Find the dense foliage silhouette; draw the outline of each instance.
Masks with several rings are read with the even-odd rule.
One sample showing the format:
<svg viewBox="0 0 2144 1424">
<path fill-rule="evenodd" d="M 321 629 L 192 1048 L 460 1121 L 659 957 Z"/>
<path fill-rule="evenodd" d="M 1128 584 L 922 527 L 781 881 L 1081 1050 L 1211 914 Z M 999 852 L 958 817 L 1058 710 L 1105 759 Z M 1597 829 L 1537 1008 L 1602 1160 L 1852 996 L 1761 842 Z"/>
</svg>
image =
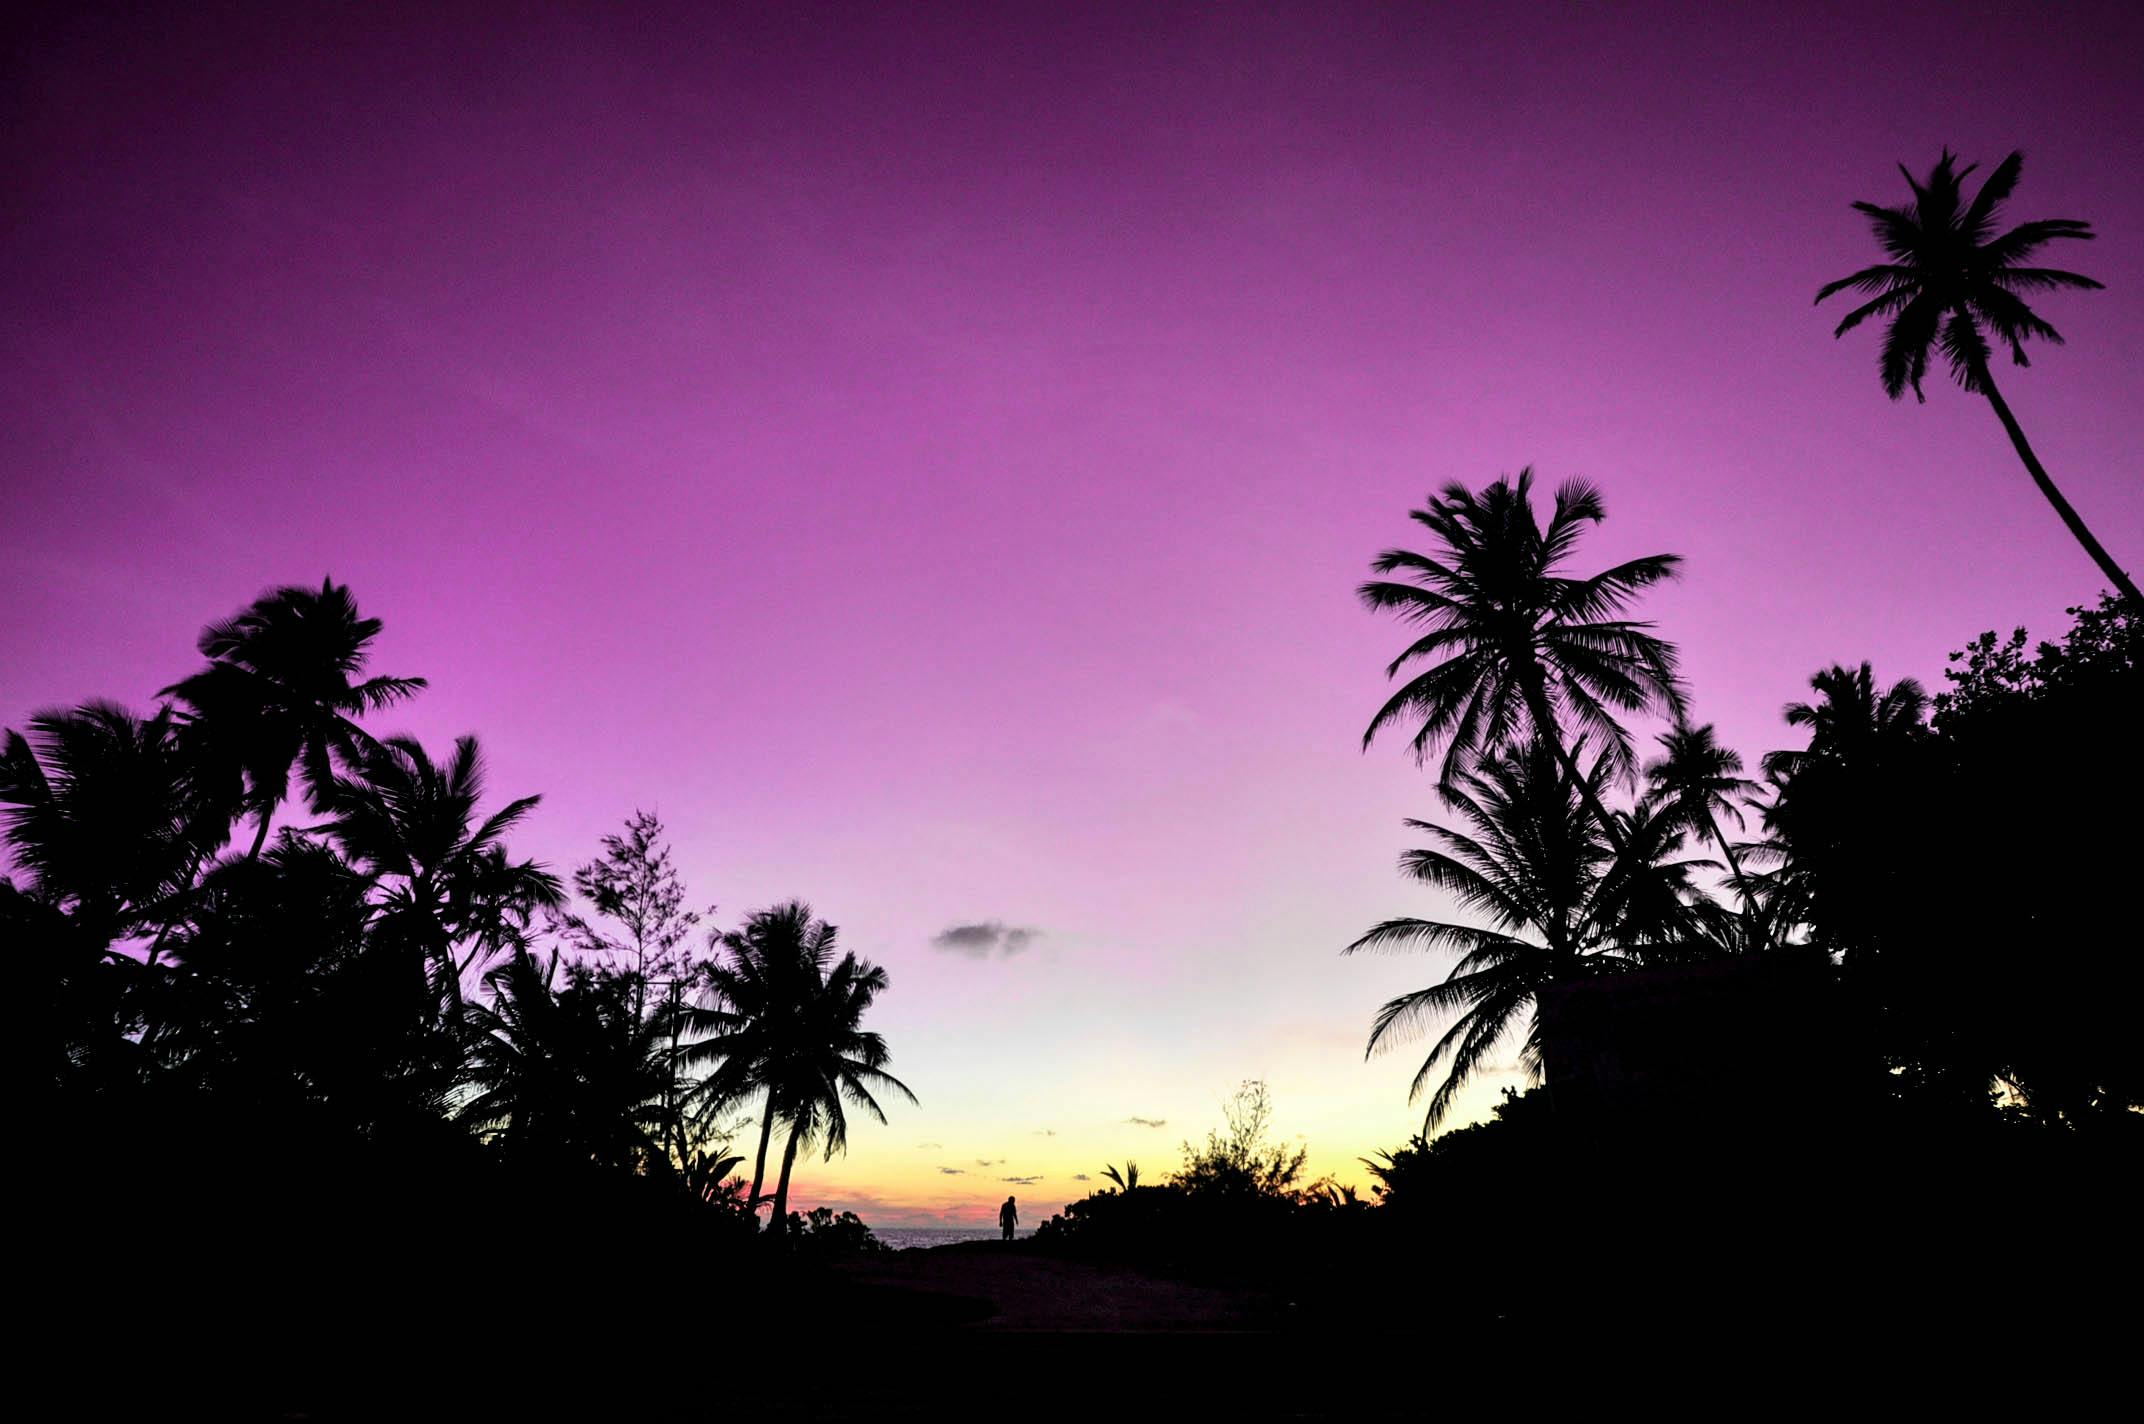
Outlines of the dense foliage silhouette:
<svg viewBox="0 0 2144 1424">
<path fill-rule="evenodd" d="M 412 737 L 374 735 L 358 720 L 423 688 L 423 680 L 363 675 L 378 625 L 333 581 L 272 591 L 201 638 L 209 667 L 174 685 L 148 717 L 106 701 L 38 713 L 0 749 L 0 804 L 9 872 L 0 882 L 0 930 L 26 995 L 35 1091 L 27 1131 L 45 1219 L 71 1252 L 52 1288 L 89 1298 L 123 1280 L 157 1280 L 216 1303 L 164 1332 L 171 1338 L 238 1319 L 294 1352 L 370 1331 L 364 1300 L 409 1293 L 486 1238 L 525 1246 L 485 1256 L 485 1289 L 557 1310 L 620 1268 L 599 1243 L 642 1237 L 679 1253 L 737 1252 L 752 1242 L 755 1203 L 732 1173 L 727 1115 L 766 1092 L 791 1132 L 782 1181 L 801 1144 L 843 1144 L 847 1104 L 883 1117 L 872 1090 L 895 1089 L 885 1043 L 860 1022 L 888 978 L 853 955 L 833 961 L 827 928 L 764 1002 L 744 995 L 732 935 L 700 954 L 659 820 L 640 813 L 571 879 L 587 906 L 576 911 L 560 878 L 507 846 L 539 798 L 491 799 L 477 739 L 463 736 L 441 757 Z M 778 1054 L 752 1053 L 732 1027 L 756 1014 L 783 1024 Z M 839 1221 L 810 1233 L 814 1257 L 858 1246 L 869 1232 Z"/>
<path fill-rule="evenodd" d="M 1457 956 L 1442 982 L 1389 1001 L 1374 1018 L 1368 1049 L 1375 1053 L 1438 1023 L 1442 1032 L 1413 1083 L 1434 1128 L 1478 1069 L 1515 1044 L 1518 1066 L 1536 1083 L 1544 1074 L 1537 1000 L 1545 988 L 1643 968 L 1763 953 L 1822 951 L 1838 990 L 1843 1032 L 1810 1046 L 1810 1072 L 1828 1083 L 1836 1069 L 1871 1099 L 1910 1098 L 1922 1110 L 1974 1117 L 2005 1110 L 2073 1128 L 2106 1118 L 2130 1129 L 2144 1100 L 2127 1034 L 2073 997 L 2080 975 L 2099 988 L 2094 1004 L 2118 1002 L 2138 984 L 2133 958 L 2108 951 L 2122 936 L 2109 894 L 2128 852 L 2122 836 L 2077 835 L 2141 788 L 2120 727 L 2143 710 L 2136 614 L 2111 594 L 2028 663 L 2021 629 L 2006 645 L 1981 637 L 1934 724 L 1925 692 L 1909 679 L 1881 688 L 1868 664 L 1817 673 L 1814 701 L 1787 706 L 1783 717 L 1808 743 L 1763 756 L 1763 785 L 1742 776 L 1743 758 L 1686 717 L 1673 649 L 1642 623 L 1587 630 L 1562 622 L 1571 583 L 1540 571 L 1568 548 L 1574 508 L 1599 519 L 1598 496 L 1563 496 L 1545 528 L 1526 510 L 1528 478 L 1447 493 L 1423 516 L 1444 542 L 1404 561 L 1436 586 L 1369 584 L 1371 605 L 1435 627 L 1400 660 L 1441 652 L 1447 659 L 1385 704 L 1371 730 L 1408 708 L 1426 711 L 1417 751 L 1444 737 L 1448 748 L 1437 790 L 1458 826 L 1409 821 L 1434 844 L 1403 856 L 1402 872 L 1446 897 L 1470 919 L 1387 919 L 1347 948 L 1416 948 Z M 1587 651 L 1620 650 L 1610 670 L 1642 669 L 1625 684 L 1595 669 L 1565 685 L 1620 687 L 1621 698 L 1564 698 L 1521 723 L 1508 711 L 1544 659 L 1542 629 Z M 2005 853 L 2006 873 L 1993 877 L 1938 826 L 2012 844 L 2010 817 L 1990 823 L 1988 787 L 2057 835 Z M 1609 807 L 1610 771 L 1628 766 L 1632 739 L 1606 703 L 1676 717 L 1624 807 Z M 2103 760 L 2089 783 L 2019 759 L 2057 746 L 2087 749 Z M 1559 706 L 1603 748 L 1588 771 L 1565 743 Z M 1744 829 L 1747 811 L 1760 815 L 1764 838 L 1736 845 L 1722 822 Z M 2017 986 L 2019 955 L 2061 969 Z M 1488 561 L 1483 510 L 1508 552 Z M 1455 631 L 1475 625 L 1506 630 L 1502 644 Z M 1641 585 L 1615 577 L 1619 606 Z M 1403 564 L 1388 551 L 1373 566 L 1384 573 Z"/>
</svg>

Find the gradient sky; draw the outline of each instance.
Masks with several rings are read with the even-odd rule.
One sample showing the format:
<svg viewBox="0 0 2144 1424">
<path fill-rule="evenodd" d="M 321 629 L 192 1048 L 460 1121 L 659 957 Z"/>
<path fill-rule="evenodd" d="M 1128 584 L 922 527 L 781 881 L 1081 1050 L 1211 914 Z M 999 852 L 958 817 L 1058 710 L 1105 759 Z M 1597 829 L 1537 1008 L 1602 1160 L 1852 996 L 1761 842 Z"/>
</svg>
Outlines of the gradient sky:
<svg viewBox="0 0 2144 1424">
<path fill-rule="evenodd" d="M 95 694 L 138 704 L 192 666 L 195 631 L 272 584 L 335 575 L 387 624 L 375 669 L 430 677 L 432 691 L 378 728 L 483 736 L 498 794 L 545 794 L 517 848 L 566 869 L 637 806 L 665 817 L 695 894 L 731 925 L 749 908 L 803 894 L 894 979 L 875 1020 L 924 1105 L 858 1131 L 847 1159 L 799 1167 L 799 1193 L 889 1224 L 984 1219 L 1010 1189 L 1036 1217 L 1127 1156 L 1165 1170 L 1240 1078 L 1263 1075 L 1320 1173 L 1407 1138 L 1413 1056 L 1361 1060 L 1373 1007 L 1443 972 L 1426 958 L 1342 960 L 1336 950 L 1378 918 L 1444 908 L 1393 871 L 1432 793 L 1397 745 L 1358 750 L 1401 632 L 1356 607 L 1351 590 L 1430 488 L 1534 465 L 1603 484 L 1611 512 L 1584 561 L 1679 551 L 1688 576 L 1646 606 L 1683 651 L 1698 713 L 1749 755 L 1785 741 L 1777 709 L 1834 659 L 1939 683 L 1945 654 L 1985 627 L 2053 632 L 2100 581 L 2028 481 L 1986 406 L 1936 382 L 1924 407 L 1882 397 L 1873 335 L 1834 342 L 1815 287 L 1875 258 L 1849 200 L 1905 197 L 1894 162 L 2028 153 L 2016 215 L 2088 217 L 2105 236 L 2057 255 L 2109 288 L 2042 304 L 2071 340 L 2005 385 L 2049 469 L 2118 557 L 2144 562 L 2137 397 L 2144 392 L 2144 11 L 2135 7 L 1313 6 L 866 7 L 774 15 L 516 8 L 487 23 L 377 6 L 269 19 L 208 5 L 162 20 L 41 19 L 8 39 L 0 405 L 0 722 Z M 1037 932 L 1021 953 L 975 958 L 932 947 L 945 927 L 989 920 Z"/>
</svg>

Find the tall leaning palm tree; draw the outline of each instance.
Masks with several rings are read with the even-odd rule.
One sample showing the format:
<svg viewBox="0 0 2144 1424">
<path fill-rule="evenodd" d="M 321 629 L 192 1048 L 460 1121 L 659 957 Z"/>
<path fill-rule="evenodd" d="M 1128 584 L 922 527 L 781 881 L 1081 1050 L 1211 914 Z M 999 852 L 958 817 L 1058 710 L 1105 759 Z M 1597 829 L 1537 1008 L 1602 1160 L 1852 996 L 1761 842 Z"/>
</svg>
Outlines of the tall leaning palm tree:
<svg viewBox="0 0 2144 1424">
<path fill-rule="evenodd" d="M 1410 677 L 1380 708 L 1363 736 L 1365 748 L 1385 727 L 1407 719 L 1417 724 L 1409 745 L 1421 761 L 1443 746 L 1439 786 L 1448 790 L 1476 760 L 1539 740 L 1552 752 L 1610 840 L 1621 849 L 1621 832 L 1576 760 L 1580 742 L 1590 739 L 1602 767 L 1618 778 L 1632 769 L 1631 740 L 1617 713 L 1683 712 L 1674 647 L 1652 633 L 1652 625 L 1620 616 L 1640 591 L 1676 575 L 1678 555 L 1636 558 L 1583 578 L 1562 571 L 1585 529 L 1606 516 L 1601 493 L 1583 480 L 1564 483 L 1545 527 L 1535 518 L 1531 467 L 1476 494 L 1455 482 L 1410 516 L 1438 537 L 1432 554 L 1391 548 L 1373 563 L 1374 573 L 1406 577 L 1367 582 L 1357 591 L 1365 604 L 1425 629 L 1387 668 L 1388 678 L 1425 659 L 1433 664 Z"/>
<path fill-rule="evenodd" d="M 174 697 L 186 707 L 185 737 L 205 779 L 220 782 L 237 814 L 257 820 L 250 857 L 260 856 L 274 812 L 288 799 L 293 769 L 303 771 L 316 811 L 324 811 L 336 758 L 351 766 L 375 744 L 353 719 L 405 699 L 427 686 L 424 679 L 381 676 L 362 678 L 369 646 L 383 626 L 379 619 L 362 617 L 348 587 L 325 579 L 318 589 L 289 585 L 264 594 L 234 617 L 206 627 L 197 644 L 209 665 L 158 695 Z"/>
<path fill-rule="evenodd" d="M 2144 610 L 2137 586 L 2103 546 L 2047 474 L 1992 377 L 1990 335 L 2007 348 L 2016 366 L 2030 365 L 2024 343 L 2034 338 L 2061 345 L 2063 336 L 2027 304 L 2025 294 L 2065 289 L 2096 290 L 2103 284 L 2071 271 L 2027 264 L 2053 240 L 2092 240 L 2090 223 L 2071 218 L 2029 221 L 1997 234 L 1999 209 L 2016 188 L 2023 155 L 2014 151 L 1995 168 L 1968 203 L 1963 183 L 1977 165 L 1961 167 L 1946 148 L 1924 182 L 1902 167 L 1914 201 L 1898 208 L 1857 201 L 1889 259 L 1821 287 L 1818 303 L 1848 289 L 1869 296 L 1838 323 L 1837 337 L 1875 316 L 1889 319 L 1880 359 L 1881 384 L 1894 401 L 1910 386 L 1919 401 L 1932 350 L 1940 349 L 1960 387 L 1986 397 L 2037 487 L 2095 563 L 2131 605 Z"/>
</svg>

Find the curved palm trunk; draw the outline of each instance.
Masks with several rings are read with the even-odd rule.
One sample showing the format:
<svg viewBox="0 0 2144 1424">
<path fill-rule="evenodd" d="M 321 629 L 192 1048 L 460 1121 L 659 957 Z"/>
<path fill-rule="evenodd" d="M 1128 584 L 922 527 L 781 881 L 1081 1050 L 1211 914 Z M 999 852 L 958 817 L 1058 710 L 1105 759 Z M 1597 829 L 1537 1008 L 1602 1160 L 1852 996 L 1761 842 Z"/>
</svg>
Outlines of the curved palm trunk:
<svg viewBox="0 0 2144 1424">
<path fill-rule="evenodd" d="M 768 1230 L 779 1233 L 786 1230 L 787 1200 L 793 1164 L 797 1154 L 802 1135 L 801 1125 L 793 1125 L 786 1145 L 774 1202 L 774 1211 Z"/>
<path fill-rule="evenodd" d="M 1590 782 L 1581 772 L 1573 756 L 1563 745 L 1538 672 L 1528 683 L 1525 692 L 1529 713 L 1535 723 L 1536 733 L 1547 741 L 1558 762 L 1577 786 L 1581 796 L 1601 826 L 1618 858 L 1627 856 L 1628 848 L 1612 816 L 1598 797 Z"/>
<path fill-rule="evenodd" d="M 1709 828 L 1715 841 L 1720 847 L 1729 866 L 1734 884 L 1747 905 L 1751 898 L 1739 860 L 1720 828 L 1715 815 L 1708 809 L 1707 816 Z"/>
<path fill-rule="evenodd" d="M 1741 898 L 1744 915 L 1756 919 L 1756 902 L 1751 893 L 1738 858 L 1721 830 L 1715 815 L 1708 808 L 1707 813 L 1708 825 L 1714 839 L 1721 849 L 1730 869 L 1733 882 Z M 1766 926 L 1763 931 L 1767 946 L 1770 938 L 1770 930 Z"/>
<path fill-rule="evenodd" d="M 2010 409 L 1989 374 L 1983 369 L 1975 373 L 1983 393 L 1999 418 L 2032 479 L 2072 534 L 2132 608 L 2144 612 L 2144 598 L 2136 585 L 2091 532 L 2042 467 Z"/>
<path fill-rule="evenodd" d="M 755 1162 L 755 1169 L 749 1201 L 750 1207 L 755 1217 L 760 1203 L 772 1127 L 775 1115 L 774 1093 L 769 1089 Z"/>
</svg>

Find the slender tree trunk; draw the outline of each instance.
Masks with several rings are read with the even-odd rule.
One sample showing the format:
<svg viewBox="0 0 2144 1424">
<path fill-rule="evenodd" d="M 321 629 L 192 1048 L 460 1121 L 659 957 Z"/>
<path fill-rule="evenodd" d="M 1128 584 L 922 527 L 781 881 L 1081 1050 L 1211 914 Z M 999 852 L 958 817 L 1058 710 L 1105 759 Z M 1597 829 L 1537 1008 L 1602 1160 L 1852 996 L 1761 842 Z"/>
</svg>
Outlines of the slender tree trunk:
<svg viewBox="0 0 2144 1424">
<path fill-rule="evenodd" d="M 2099 542 L 2048 475 L 2034 453 L 2013 414 L 1987 371 L 1983 369 L 1975 373 L 1983 393 L 2000 420 L 2032 479 L 2075 538 L 2133 609 L 2144 612 L 2144 599 L 2135 583 Z"/>
<path fill-rule="evenodd" d="M 636 1029 L 644 1025 L 646 978 L 646 955 L 645 950 L 636 937 L 635 956 L 635 971 L 633 1007 L 633 1019 Z"/>
<path fill-rule="evenodd" d="M 1536 734 L 1546 740 L 1559 763 L 1576 784 L 1583 799 L 1598 821 L 1619 858 L 1627 857 L 1628 847 L 1612 816 L 1598 797 L 1590 782 L 1581 772 L 1573 756 L 1562 744 L 1557 724 L 1547 701 L 1545 688 L 1537 671 L 1528 681 L 1525 691 L 1529 712 L 1535 724 Z"/>
<path fill-rule="evenodd" d="M 793 1125 L 789 1135 L 783 1159 L 774 1205 L 774 1212 L 769 1229 L 776 1232 L 786 1231 L 787 1201 L 792 1169 L 799 1145 L 802 1131 L 801 1125 Z"/>
<path fill-rule="evenodd" d="M 666 1063 L 664 1103 L 672 1140 L 672 1152 L 679 1172 L 683 1173 L 689 1166 L 681 1100 L 678 1090 L 678 1063 L 682 1030 L 681 1011 L 681 988 L 673 981 L 670 991 L 668 1006 L 670 1034 L 670 1048 Z"/>
<path fill-rule="evenodd" d="M 1756 918 L 1756 902 L 1750 891 L 1738 858 L 1723 833 L 1715 815 L 1707 808 L 1708 825 L 1729 866 L 1733 881 L 1742 900 L 1743 915 L 1752 919 Z M 1769 939 L 1768 929 L 1765 936 Z"/>
<path fill-rule="evenodd" d="M 773 1091 L 769 1088 L 755 1163 L 755 1171 L 750 1194 L 750 1207 L 755 1217 L 760 1203 L 772 1126 L 775 1115 L 775 1099 Z"/>
<path fill-rule="evenodd" d="M 1747 904 L 1751 899 L 1741 866 L 1731 846 L 1722 832 L 1715 816 L 1707 809 L 1708 825 L 1716 842 L 1721 848 L 1729 866 L 1734 884 Z"/>
</svg>

